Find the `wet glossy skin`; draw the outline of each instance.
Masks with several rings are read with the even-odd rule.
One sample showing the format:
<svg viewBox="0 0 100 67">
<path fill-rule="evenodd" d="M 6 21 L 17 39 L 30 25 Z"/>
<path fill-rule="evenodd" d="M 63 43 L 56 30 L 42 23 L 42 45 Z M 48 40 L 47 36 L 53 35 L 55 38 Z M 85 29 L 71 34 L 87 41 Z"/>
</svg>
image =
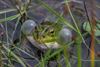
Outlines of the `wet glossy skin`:
<svg viewBox="0 0 100 67">
<path fill-rule="evenodd" d="M 43 24 L 39 26 L 39 29 L 37 29 L 38 31 L 37 31 L 33 33 L 33 37 L 35 37 L 37 41 L 38 40 L 39 42 L 43 42 L 43 43 L 46 42 L 47 44 L 48 42 L 54 42 L 54 41 L 59 42 L 60 44 L 62 43 L 67 43 L 67 42 L 70 42 L 72 40 L 72 34 L 71 31 L 68 28 L 63 28 L 62 26 L 59 26 L 59 24 L 58 25 L 60 28 L 56 27 L 54 23 L 51 24 L 48 23 L 48 24 Z M 37 39 L 34 34 L 37 34 Z M 60 42 L 62 42 L 60 43 Z M 57 24 L 56 24 L 57 25 Z"/>
<path fill-rule="evenodd" d="M 34 33 L 33 32 L 33 37 L 40 42 L 46 42 L 51 41 L 56 39 L 54 39 L 55 35 L 55 28 L 51 25 L 53 24 L 45 23 L 47 24 L 42 24 L 38 26 L 37 27 Z M 37 36 L 37 37 L 36 38 L 36 36 Z"/>
<path fill-rule="evenodd" d="M 26 20 L 23 24 L 21 28 L 22 32 L 26 35 L 27 35 L 31 34 L 36 26 L 37 25 L 35 21 L 31 20 Z"/>
</svg>

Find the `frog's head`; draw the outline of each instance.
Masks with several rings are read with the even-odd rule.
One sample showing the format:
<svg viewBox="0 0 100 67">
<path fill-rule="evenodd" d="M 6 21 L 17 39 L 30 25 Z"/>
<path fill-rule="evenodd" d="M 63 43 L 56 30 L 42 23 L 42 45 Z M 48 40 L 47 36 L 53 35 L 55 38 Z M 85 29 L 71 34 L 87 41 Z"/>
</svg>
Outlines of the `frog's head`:
<svg viewBox="0 0 100 67">
<path fill-rule="evenodd" d="M 49 23 L 44 22 L 46 23 L 41 23 L 41 24 L 37 26 L 35 32 L 33 32 L 33 38 L 34 38 L 38 41 L 43 43 L 45 42 L 48 43 L 46 42 L 51 42 L 56 40 L 56 36 L 55 38 L 56 34 L 56 29 L 54 25 L 55 25 L 55 23 L 47 22 Z"/>
</svg>

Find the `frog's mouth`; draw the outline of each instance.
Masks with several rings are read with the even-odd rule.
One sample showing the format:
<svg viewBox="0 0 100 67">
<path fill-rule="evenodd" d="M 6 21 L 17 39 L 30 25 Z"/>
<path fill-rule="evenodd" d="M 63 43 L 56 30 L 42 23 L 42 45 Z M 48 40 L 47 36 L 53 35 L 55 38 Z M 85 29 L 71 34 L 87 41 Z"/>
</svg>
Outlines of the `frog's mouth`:
<svg viewBox="0 0 100 67">
<path fill-rule="evenodd" d="M 50 36 L 48 35 L 46 36 L 39 39 L 38 38 L 38 42 L 42 43 L 43 44 L 48 48 L 54 49 L 59 47 L 59 45 L 57 41 L 57 37 L 53 36 Z"/>
</svg>

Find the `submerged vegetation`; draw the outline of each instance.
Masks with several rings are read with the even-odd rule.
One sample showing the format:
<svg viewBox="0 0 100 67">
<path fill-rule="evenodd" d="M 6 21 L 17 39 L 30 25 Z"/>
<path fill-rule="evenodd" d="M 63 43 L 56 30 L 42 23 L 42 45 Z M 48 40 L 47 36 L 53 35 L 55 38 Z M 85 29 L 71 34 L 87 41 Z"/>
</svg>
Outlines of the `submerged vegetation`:
<svg viewBox="0 0 100 67">
<path fill-rule="evenodd" d="M 98 0 L 1 0 L 0 3 L 0 67 L 98 67 L 100 66 L 99 62 L 100 62 L 100 15 L 100 4 L 99 6 L 100 1 Z"/>
</svg>

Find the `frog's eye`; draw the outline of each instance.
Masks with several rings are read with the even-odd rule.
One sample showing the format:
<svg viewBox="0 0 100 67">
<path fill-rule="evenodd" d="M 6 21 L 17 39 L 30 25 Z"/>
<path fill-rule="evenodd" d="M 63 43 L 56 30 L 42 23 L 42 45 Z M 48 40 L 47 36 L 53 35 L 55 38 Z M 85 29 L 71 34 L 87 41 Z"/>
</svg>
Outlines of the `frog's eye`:
<svg viewBox="0 0 100 67">
<path fill-rule="evenodd" d="M 36 25 L 35 21 L 31 20 L 26 20 L 23 24 L 21 28 L 21 31 L 26 35 L 28 35 L 32 33 L 32 32 L 35 28 L 37 24 Z"/>
<path fill-rule="evenodd" d="M 72 34 L 70 30 L 66 28 L 63 28 L 63 29 L 59 31 L 58 36 L 59 43 L 64 44 L 69 43 L 67 42 L 71 42 L 72 38 Z"/>
<path fill-rule="evenodd" d="M 50 32 L 51 34 L 54 33 L 54 29 L 51 29 Z"/>
</svg>

